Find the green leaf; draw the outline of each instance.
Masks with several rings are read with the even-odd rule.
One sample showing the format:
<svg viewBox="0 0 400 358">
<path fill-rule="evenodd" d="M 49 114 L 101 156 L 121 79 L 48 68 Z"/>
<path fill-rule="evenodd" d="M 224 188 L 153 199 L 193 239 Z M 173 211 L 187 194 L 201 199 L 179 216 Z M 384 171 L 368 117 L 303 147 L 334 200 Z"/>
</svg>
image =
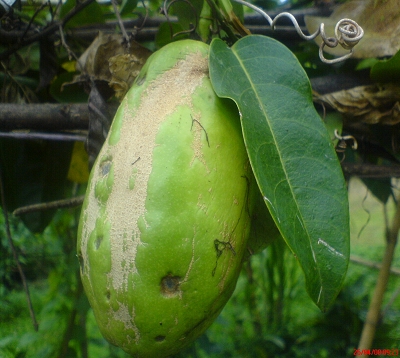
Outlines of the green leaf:
<svg viewBox="0 0 400 358">
<path fill-rule="evenodd" d="M 128 17 L 132 17 L 133 11 L 136 9 L 138 1 L 136 0 L 123 0 L 122 3 L 121 7 L 120 14 L 122 18 Z"/>
<path fill-rule="evenodd" d="M 185 30 L 182 27 L 179 23 L 168 23 L 166 22 L 161 24 L 157 33 L 155 37 L 155 42 L 158 48 L 160 48 L 171 42 L 177 41 L 182 39 L 189 38 L 189 34 L 187 33 L 180 33 Z"/>
<path fill-rule="evenodd" d="M 247 36 L 238 41 L 230 49 L 222 40 L 214 39 L 210 49 L 210 75 L 215 91 L 219 96 L 233 99 L 239 107 L 244 138 L 252 167 L 262 194 L 274 220 L 286 242 L 297 258 L 305 274 L 307 290 L 314 302 L 324 311 L 332 304 L 342 285 L 348 265 L 349 255 L 349 216 L 346 186 L 337 157 L 328 133 L 313 106 L 311 88 L 308 78 L 294 55 L 282 44 L 272 39 L 262 36 Z"/>
<path fill-rule="evenodd" d="M 372 80 L 378 82 L 396 82 L 400 81 L 400 49 L 393 57 L 388 60 L 379 61 L 372 66 L 370 75 Z"/>
<path fill-rule="evenodd" d="M 367 58 L 360 61 L 359 62 L 356 66 L 355 69 L 358 71 L 366 69 L 371 68 L 377 63 L 380 61 L 376 58 Z"/>
<path fill-rule="evenodd" d="M 53 98 L 59 102 L 64 103 L 83 103 L 88 101 L 88 96 L 81 84 L 73 82 L 76 75 L 76 73 L 67 72 L 63 72 L 57 76 L 53 81 L 50 86 L 49 91 Z"/>
<path fill-rule="evenodd" d="M 383 204 L 386 204 L 391 196 L 393 195 L 392 192 L 392 185 L 391 178 L 383 178 L 379 179 L 371 178 L 362 178 L 363 182 L 375 197 L 377 199 Z"/>
<path fill-rule="evenodd" d="M 199 15 L 201 11 L 203 4 L 203 0 L 193 0 L 189 2 L 187 1 L 182 1 L 170 2 L 169 15 L 176 15 L 178 18 L 178 22 L 182 27 L 183 29 L 188 30 L 192 28 L 192 26 L 197 26 L 199 21 Z"/>
<path fill-rule="evenodd" d="M 95 1 L 80 11 L 69 20 L 66 24 L 65 28 L 69 28 L 78 27 L 91 24 L 101 24 L 105 23 L 104 15 L 100 5 Z M 64 18 L 76 5 L 76 0 L 68 0 L 61 6 L 60 13 L 60 19 Z"/>
<path fill-rule="evenodd" d="M 338 138 L 334 135 L 336 130 L 339 135 L 342 131 L 343 123 L 343 119 L 342 115 L 338 112 L 328 112 L 323 119 L 323 121 L 328 132 L 331 140 L 334 146 L 336 146 L 338 142 Z"/>
</svg>

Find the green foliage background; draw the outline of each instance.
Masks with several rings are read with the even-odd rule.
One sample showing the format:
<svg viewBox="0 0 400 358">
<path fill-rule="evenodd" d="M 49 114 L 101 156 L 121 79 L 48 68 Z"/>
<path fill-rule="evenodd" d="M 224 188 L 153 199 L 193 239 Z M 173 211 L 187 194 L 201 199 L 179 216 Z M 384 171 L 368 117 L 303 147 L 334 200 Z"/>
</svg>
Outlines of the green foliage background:
<svg viewBox="0 0 400 358">
<path fill-rule="evenodd" d="M 277 241 L 261 253 L 252 257 L 244 266 L 234 294 L 216 321 L 191 347 L 176 357 L 214 357 L 347 357 L 352 355 L 357 345 L 378 271 L 351 262 L 343 289 L 331 309 L 324 315 L 312 302 L 305 290 L 305 283 L 300 267 L 283 242 Z M 3 217 L 0 218 L 1 253 L 0 270 L 2 280 L 0 286 L 0 357 L 8 357 L 105 357 L 128 357 L 123 351 L 110 345 L 102 338 L 80 284 L 79 271 L 75 248 L 77 218 L 79 210 L 59 210 L 49 227 L 41 234 L 32 235 L 18 219 L 11 222 L 14 240 L 21 254 L 21 261 L 28 278 L 34 307 L 39 323 L 39 332 L 34 332 L 30 318 L 24 293 L 5 238 Z M 359 180 L 351 180 L 350 193 L 352 231 L 352 253 L 367 260 L 378 262 L 384 252 L 383 206 Z M 400 333 L 400 303 L 398 298 L 388 309 L 378 331 L 374 348 L 398 348 Z M 392 275 L 386 298 L 387 304 L 400 285 L 400 277 Z M 400 268 L 400 255 L 398 255 L 393 267 Z M 386 204 L 390 214 L 393 210 L 393 201 Z M 365 223 L 367 228 L 360 232 Z"/>
</svg>

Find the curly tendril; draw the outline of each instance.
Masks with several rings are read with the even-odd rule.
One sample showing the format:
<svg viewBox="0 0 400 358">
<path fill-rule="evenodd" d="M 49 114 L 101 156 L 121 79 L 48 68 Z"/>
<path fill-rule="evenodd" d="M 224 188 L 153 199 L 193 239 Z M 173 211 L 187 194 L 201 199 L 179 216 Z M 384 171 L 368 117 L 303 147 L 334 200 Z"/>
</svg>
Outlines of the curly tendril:
<svg viewBox="0 0 400 358">
<path fill-rule="evenodd" d="M 272 30 L 274 30 L 277 22 L 282 16 L 290 19 L 300 37 L 305 40 L 313 40 L 320 34 L 323 41 L 320 46 L 319 51 L 319 56 L 322 62 L 329 64 L 337 63 L 345 60 L 351 57 L 353 53 L 354 47 L 362 38 L 364 34 L 362 27 L 357 24 L 354 20 L 348 19 L 342 19 L 336 24 L 335 31 L 335 37 L 330 37 L 326 36 L 323 23 L 321 23 L 317 31 L 310 35 L 305 35 L 302 31 L 295 17 L 291 14 L 287 12 L 283 12 L 279 14 L 273 19 L 264 11 L 260 8 L 243 0 L 233 0 L 236 2 L 252 9 L 262 15 L 268 22 Z M 345 49 L 350 51 L 349 53 L 335 59 L 330 60 L 325 58 L 323 54 L 323 50 L 325 46 L 333 48 L 340 44 Z"/>
</svg>

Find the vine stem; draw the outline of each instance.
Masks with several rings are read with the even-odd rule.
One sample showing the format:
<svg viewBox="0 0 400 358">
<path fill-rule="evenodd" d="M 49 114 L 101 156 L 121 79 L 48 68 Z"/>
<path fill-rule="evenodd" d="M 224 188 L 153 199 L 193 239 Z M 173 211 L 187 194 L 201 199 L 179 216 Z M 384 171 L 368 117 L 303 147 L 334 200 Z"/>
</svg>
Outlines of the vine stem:
<svg viewBox="0 0 400 358">
<path fill-rule="evenodd" d="M 13 212 L 13 216 L 19 216 L 23 214 L 42 211 L 54 209 L 58 209 L 76 207 L 82 205 L 84 199 L 84 195 L 76 197 L 49 202 L 30 205 L 18 208 Z"/>
<path fill-rule="evenodd" d="M 118 5 L 117 0 L 111 0 L 112 5 L 121 31 L 124 39 L 125 39 L 127 47 L 130 48 L 130 39 L 128 34 L 127 33 L 121 17 L 120 13 L 118 9 Z"/>
<path fill-rule="evenodd" d="M 38 329 L 38 325 L 30 296 L 29 288 L 27 282 L 26 278 L 19 260 L 17 251 L 14 245 L 12 237 L 10 228 L 9 221 L 5 199 L 5 195 L 3 181 L 2 171 L 0 166 L 0 188 L 1 204 L 3 212 L 4 219 L 5 221 L 6 233 L 10 247 L 12 251 L 14 260 L 17 266 L 23 285 L 25 292 L 30 314 L 34 329 L 37 333 Z"/>
<path fill-rule="evenodd" d="M 397 201 L 396 210 L 391 229 L 387 232 L 387 240 L 385 252 L 376 285 L 364 325 L 360 340 L 358 349 L 360 350 L 372 348 L 373 341 L 378 324 L 381 317 L 381 309 L 383 298 L 387 285 L 390 274 L 391 265 L 393 260 L 398 235 L 400 228 L 400 196 Z"/>
<path fill-rule="evenodd" d="M 351 255 L 350 257 L 350 261 L 356 264 L 358 264 L 367 267 L 380 270 L 382 266 L 381 263 L 370 261 L 366 260 L 356 256 Z M 389 272 L 393 275 L 400 276 L 400 269 L 395 268 L 391 268 Z"/>
</svg>

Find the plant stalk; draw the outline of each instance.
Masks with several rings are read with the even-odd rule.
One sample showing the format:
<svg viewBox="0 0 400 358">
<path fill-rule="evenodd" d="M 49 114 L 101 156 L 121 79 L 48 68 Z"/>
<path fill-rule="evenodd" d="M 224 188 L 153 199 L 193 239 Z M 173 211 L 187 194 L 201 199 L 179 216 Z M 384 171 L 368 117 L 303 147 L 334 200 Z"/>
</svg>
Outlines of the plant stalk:
<svg viewBox="0 0 400 358">
<path fill-rule="evenodd" d="M 396 210 L 391 230 L 388 230 L 387 237 L 387 243 L 384 256 L 374 292 L 364 325 L 360 340 L 358 350 L 371 349 L 378 323 L 381 317 L 381 309 L 383 298 L 387 285 L 390 274 L 391 265 L 393 260 L 398 235 L 400 227 L 400 198 L 398 198 Z"/>
</svg>

